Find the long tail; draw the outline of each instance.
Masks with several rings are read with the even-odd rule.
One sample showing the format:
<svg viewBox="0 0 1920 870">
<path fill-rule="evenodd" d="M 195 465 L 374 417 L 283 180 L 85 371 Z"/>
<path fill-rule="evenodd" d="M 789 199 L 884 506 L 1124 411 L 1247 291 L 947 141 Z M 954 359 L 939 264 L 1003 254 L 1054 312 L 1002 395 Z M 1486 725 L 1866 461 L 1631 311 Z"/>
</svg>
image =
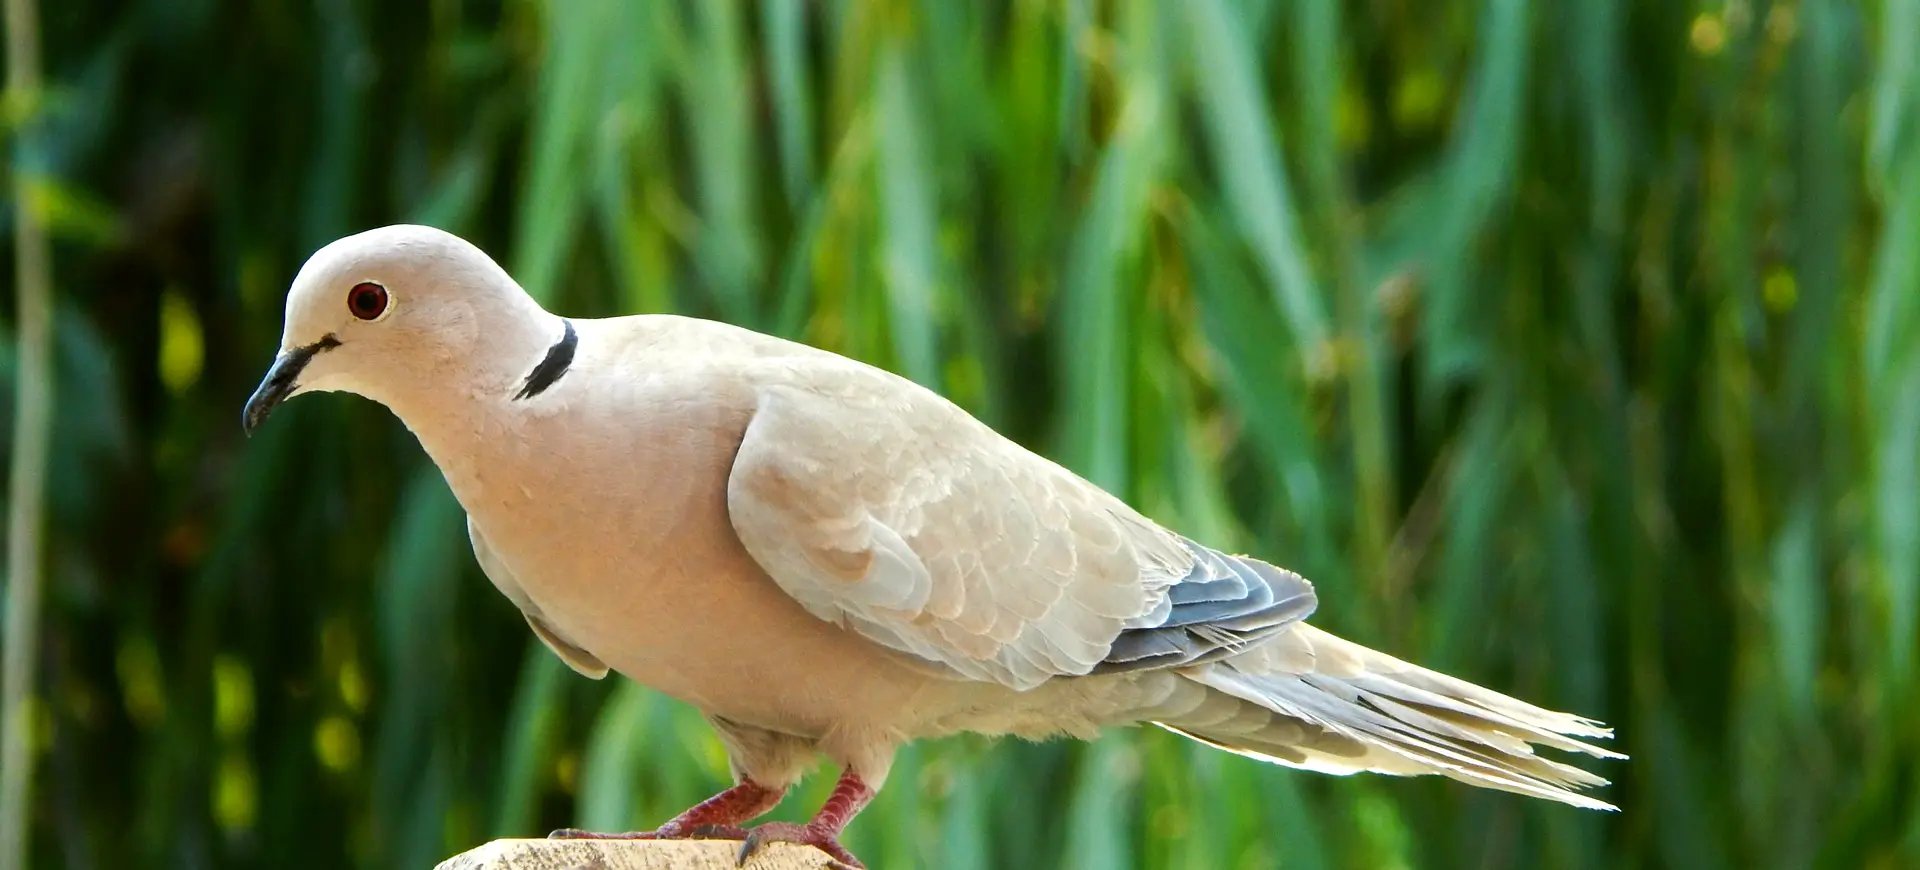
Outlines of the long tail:
<svg viewBox="0 0 1920 870">
<path fill-rule="evenodd" d="M 1342 775 L 1362 771 L 1399 775 L 1439 774 L 1466 783 L 1598 810 L 1617 810 L 1611 804 L 1576 793 L 1576 789 L 1607 785 L 1607 780 L 1586 771 L 1534 755 L 1533 743 L 1611 760 L 1627 757 L 1576 738 L 1611 738 L 1612 731 L 1597 721 L 1537 707 L 1476 685 L 1393 658 L 1301 623 L 1281 636 L 1229 659 L 1184 670 L 1184 676 L 1211 691 L 1195 693 L 1191 706 L 1154 724 L 1225 750 L 1289 766 Z"/>
</svg>

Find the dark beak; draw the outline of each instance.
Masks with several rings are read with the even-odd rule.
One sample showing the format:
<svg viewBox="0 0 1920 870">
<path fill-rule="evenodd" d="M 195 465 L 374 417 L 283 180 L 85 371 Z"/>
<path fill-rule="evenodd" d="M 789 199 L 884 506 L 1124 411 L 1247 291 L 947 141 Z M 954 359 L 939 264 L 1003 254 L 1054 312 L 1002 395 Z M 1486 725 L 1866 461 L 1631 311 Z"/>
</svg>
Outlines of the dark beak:
<svg viewBox="0 0 1920 870">
<path fill-rule="evenodd" d="M 315 355 L 338 346 L 340 342 L 331 334 L 317 342 L 281 352 L 276 358 L 265 377 L 245 405 L 243 412 L 243 428 L 248 436 L 297 388 L 297 377 Z"/>
</svg>

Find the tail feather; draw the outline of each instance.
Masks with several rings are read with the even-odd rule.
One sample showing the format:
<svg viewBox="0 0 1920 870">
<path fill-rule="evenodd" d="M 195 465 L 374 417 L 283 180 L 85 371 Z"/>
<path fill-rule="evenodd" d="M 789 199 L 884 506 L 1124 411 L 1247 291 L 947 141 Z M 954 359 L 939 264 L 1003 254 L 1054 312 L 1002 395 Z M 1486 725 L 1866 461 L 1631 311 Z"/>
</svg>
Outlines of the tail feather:
<svg viewBox="0 0 1920 870">
<path fill-rule="evenodd" d="M 1588 771 L 1534 755 L 1533 744 L 1614 760 L 1626 757 L 1577 738 L 1609 738 L 1612 731 L 1594 720 L 1540 708 L 1476 685 L 1398 660 L 1302 624 L 1247 654 L 1181 671 L 1186 677 L 1220 694 L 1269 713 L 1269 717 L 1231 713 L 1211 699 L 1205 715 L 1183 715 L 1155 724 L 1225 750 L 1281 764 L 1338 774 L 1366 771 L 1395 775 L 1437 774 L 1470 784 L 1600 810 L 1617 810 L 1615 806 L 1576 791 L 1606 785 L 1607 780 Z"/>
</svg>

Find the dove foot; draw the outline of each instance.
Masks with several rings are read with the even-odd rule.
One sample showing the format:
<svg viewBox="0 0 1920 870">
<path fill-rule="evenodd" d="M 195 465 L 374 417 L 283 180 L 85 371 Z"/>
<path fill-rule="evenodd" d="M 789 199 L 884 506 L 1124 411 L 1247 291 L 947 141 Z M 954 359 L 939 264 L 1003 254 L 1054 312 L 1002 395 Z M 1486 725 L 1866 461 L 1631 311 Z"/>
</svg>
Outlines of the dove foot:
<svg viewBox="0 0 1920 870">
<path fill-rule="evenodd" d="M 550 839 L 664 840 L 677 839 L 744 839 L 751 833 L 740 825 L 764 814 L 774 808 L 785 795 L 785 789 L 772 789 L 744 778 L 740 783 L 690 808 L 653 831 L 610 833 L 594 832 L 571 828 L 555 830 L 548 835 Z"/>
<path fill-rule="evenodd" d="M 830 867 L 840 870 L 865 870 L 865 865 L 838 841 L 836 834 L 812 823 L 770 822 L 758 826 L 746 832 L 736 862 L 736 867 L 744 867 L 750 858 L 769 843 L 782 842 L 814 847 L 827 854 L 834 862 Z"/>
<path fill-rule="evenodd" d="M 842 774 L 831 794 L 811 821 L 804 824 L 785 822 L 769 822 L 747 830 L 736 860 L 736 867 L 743 867 L 752 856 L 769 843 L 784 842 L 815 847 L 833 859 L 835 870 L 865 870 L 865 865 L 838 841 L 838 837 L 854 817 L 876 794 L 857 774 L 847 771 Z"/>
</svg>

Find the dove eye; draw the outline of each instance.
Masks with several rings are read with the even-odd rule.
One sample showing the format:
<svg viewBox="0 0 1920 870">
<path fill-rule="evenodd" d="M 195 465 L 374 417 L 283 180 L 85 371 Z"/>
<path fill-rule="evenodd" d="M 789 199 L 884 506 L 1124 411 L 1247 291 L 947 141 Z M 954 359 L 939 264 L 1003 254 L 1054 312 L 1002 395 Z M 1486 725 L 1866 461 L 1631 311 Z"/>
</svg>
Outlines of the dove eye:
<svg viewBox="0 0 1920 870">
<path fill-rule="evenodd" d="M 348 306 L 352 314 L 359 319 L 369 321 L 377 319 L 386 311 L 389 300 L 387 290 L 377 283 L 365 282 L 354 286 L 348 296 Z"/>
</svg>

